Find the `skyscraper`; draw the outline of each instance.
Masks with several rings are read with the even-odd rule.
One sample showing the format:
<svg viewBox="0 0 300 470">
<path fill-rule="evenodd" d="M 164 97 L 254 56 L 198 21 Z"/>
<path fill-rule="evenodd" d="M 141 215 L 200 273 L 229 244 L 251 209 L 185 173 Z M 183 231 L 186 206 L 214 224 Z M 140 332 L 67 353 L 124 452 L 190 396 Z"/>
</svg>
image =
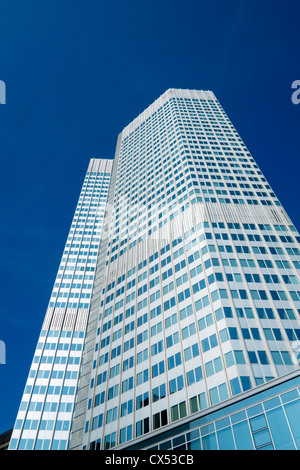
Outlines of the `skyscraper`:
<svg viewBox="0 0 300 470">
<path fill-rule="evenodd" d="M 112 165 L 112 160 L 91 159 L 86 174 L 60 264 L 28 377 L 11 439 L 10 449 L 67 449 L 70 433 L 77 385 L 94 279 L 97 258 L 100 242 Z"/>
<path fill-rule="evenodd" d="M 60 398 L 47 402 L 45 393 L 35 400 L 34 389 L 39 386 L 51 387 L 57 368 L 44 366 L 42 360 L 51 344 L 48 333 L 64 331 L 61 320 L 58 326 L 49 320 L 53 313 L 47 313 L 38 347 L 38 368 L 33 365 L 28 380 L 31 395 L 24 394 L 11 443 L 11 448 L 130 449 L 203 449 L 300 448 L 300 400 L 298 388 L 300 384 L 298 354 L 300 299 L 299 276 L 300 263 L 299 234 L 275 194 L 212 92 L 169 89 L 119 134 L 112 168 L 104 218 L 97 247 L 97 260 L 91 300 L 82 331 L 80 358 L 68 417 L 66 434 L 55 427 L 65 419 L 51 412 L 52 402 L 56 408 L 65 402 Z M 30 415 L 32 402 L 47 410 Z M 60 356 L 56 348 L 54 362 Z M 45 431 L 52 426 L 52 434 Z"/>
</svg>

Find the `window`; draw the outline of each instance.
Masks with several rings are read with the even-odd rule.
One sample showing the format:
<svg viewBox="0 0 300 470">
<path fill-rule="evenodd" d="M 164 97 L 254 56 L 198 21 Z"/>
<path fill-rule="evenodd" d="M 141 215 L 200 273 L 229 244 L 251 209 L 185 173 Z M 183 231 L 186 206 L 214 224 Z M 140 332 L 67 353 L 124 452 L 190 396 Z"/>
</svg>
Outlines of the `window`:
<svg viewBox="0 0 300 470">
<path fill-rule="evenodd" d="M 245 360 L 244 358 L 243 351 L 241 350 L 235 350 L 234 352 L 236 363 L 237 364 L 245 364 Z"/>
<path fill-rule="evenodd" d="M 200 366 L 186 373 L 188 386 L 192 385 L 192 384 L 201 380 L 202 380 L 203 376 L 202 371 L 202 367 Z"/>
<path fill-rule="evenodd" d="M 288 365 L 292 365 L 293 363 L 291 359 L 290 355 L 288 351 L 271 351 L 271 354 L 275 364 L 280 365 L 284 365 L 282 364 Z"/>
<path fill-rule="evenodd" d="M 152 337 L 161 332 L 162 330 L 162 322 L 160 322 L 158 323 L 152 327 L 151 328 L 151 337 Z"/>
<path fill-rule="evenodd" d="M 190 316 L 193 312 L 193 310 L 192 305 L 188 305 L 190 306 L 184 308 L 181 310 L 180 311 L 180 318 L 181 320 L 187 317 L 188 316 Z"/>
<path fill-rule="evenodd" d="M 181 375 L 176 378 L 170 380 L 169 383 L 169 390 L 170 394 L 172 394 L 178 391 L 183 389 L 184 385 L 184 383 L 183 376 Z"/>
<path fill-rule="evenodd" d="M 139 344 L 148 339 L 148 330 L 146 330 L 141 333 L 137 335 L 137 344 Z"/>
<path fill-rule="evenodd" d="M 174 307 L 176 305 L 176 301 L 175 297 L 173 297 L 165 302 L 164 303 L 164 311 L 166 311 L 172 307 Z"/>
<path fill-rule="evenodd" d="M 149 432 L 149 417 L 146 418 L 137 422 L 136 425 L 136 436 L 138 437 Z"/>
<path fill-rule="evenodd" d="M 186 327 L 182 329 L 182 338 L 185 339 L 189 337 L 190 336 L 194 335 L 196 332 L 196 330 L 195 323 L 192 323 Z"/>
<path fill-rule="evenodd" d="M 122 393 L 126 392 L 127 391 L 132 389 L 133 387 L 133 377 L 129 377 L 131 378 L 125 379 L 122 383 Z"/>
<path fill-rule="evenodd" d="M 189 347 L 184 349 L 185 361 L 187 361 L 199 355 L 199 347 L 198 343 L 195 343 L 195 344 Z"/>
<path fill-rule="evenodd" d="M 128 441 L 132 439 L 132 425 L 128 425 L 130 426 L 125 427 L 120 430 L 120 444 L 121 444 Z"/>
<path fill-rule="evenodd" d="M 179 342 L 179 334 L 180 333 L 176 332 L 166 338 L 166 340 L 167 348 L 168 348 Z"/>
<path fill-rule="evenodd" d="M 165 328 L 168 328 L 174 324 L 178 323 L 177 322 L 177 315 L 175 312 L 174 314 L 170 316 L 165 319 Z"/>
<path fill-rule="evenodd" d="M 109 434 L 105 436 L 105 449 L 107 450 L 115 446 L 116 444 L 116 432 L 111 433 L 113 434 Z"/>
<path fill-rule="evenodd" d="M 225 383 L 222 384 L 213 388 L 209 390 L 209 393 L 211 404 L 214 405 L 220 402 L 221 401 L 226 400 L 228 397 L 227 387 Z"/>
<path fill-rule="evenodd" d="M 261 364 L 269 364 L 269 363 L 266 352 L 261 350 L 259 351 L 257 351 Z"/>
<path fill-rule="evenodd" d="M 217 338 L 216 334 L 214 334 L 209 337 L 208 337 L 201 341 L 202 348 L 203 352 L 205 352 L 212 348 L 216 347 L 218 344 Z"/>
<path fill-rule="evenodd" d="M 221 357 L 218 357 L 206 363 L 205 364 L 205 368 L 207 377 L 208 377 L 222 370 L 223 368 L 222 364 Z"/>
<path fill-rule="evenodd" d="M 111 422 L 116 420 L 117 418 L 117 413 L 118 407 L 116 407 L 112 409 L 107 411 L 106 418 L 106 424 L 111 423 Z"/>
<path fill-rule="evenodd" d="M 188 288 L 182 292 L 178 294 L 178 302 L 181 302 L 186 299 L 190 297 L 191 293 L 190 295 L 190 289 Z"/>
<path fill-rule="evenodd" d="M 151 356 L 153 356 L 161 352 L 162 350 L 163 352 L 163 342 L 162 340 L 158 342 L 151 346 Z"/>
<path fill-rule="evenodd" d="M 109 400 L 117 396 L 118 396 L 119 390 L 119 384 L 118 384 L 114 386 L 113 386 L 108 389 L 108 395 L 107 400 Z"/>
<path fill-rule="evenodd" d="M 145 369 L 145 370 L 141 372 L 136 375 L 136 384 L 137 386 L 148 381 L 149 380 L 149 376 L 148 369 Z"/>
<path fill-rule="evenodd" d="M 155 377 L 163 373 L 164 373 L 165 370 L 164 361 L 162 361 L 157 364 L 154 364 L 152 367 L 152 377 Z"/>
<path fill-rule="evenodd" d="M 169 370 L 181 364 L 182 362 L 181 357 L 181 353 L 179 352 L 174 355 L 169 357 L 168 360 L 168 368 Z"/>
<path fill-rule="evenodd" d="M 171 420 L 172 422 L 185 417 L 187 415 L 186 404 L 185 402 L 182 402 L 178 404 L 171 407 Z"/>
<path fill-rule="evenodd" d="M 161 385 L 154 388 L 153 387 L 152 394 L 152 401 L 155 402 L 159 400 L 160 399 L 164 398 L 166 395 L 166 388 L 165 384 L 161 384 Z"/>
<path fill-rule="evenodd" d="M 149 392 L 146 392 L 136 397 L 136 408 L 137 410 L 144 407 L 149 405 Z"/>
<path fill-rule="evenodd" d="M 133 412 L 133 401 L 132 399 L 128 401 L 121 404 L 121 417 L 125 416 Z"/>
<path fill-rule="evenodd" d="M 153 415 L 153 429 L 158 429 L 158 428 L 167 424 L 168 424 L 167 410 L 162 410 L 162 411 Z"/>
</svg>

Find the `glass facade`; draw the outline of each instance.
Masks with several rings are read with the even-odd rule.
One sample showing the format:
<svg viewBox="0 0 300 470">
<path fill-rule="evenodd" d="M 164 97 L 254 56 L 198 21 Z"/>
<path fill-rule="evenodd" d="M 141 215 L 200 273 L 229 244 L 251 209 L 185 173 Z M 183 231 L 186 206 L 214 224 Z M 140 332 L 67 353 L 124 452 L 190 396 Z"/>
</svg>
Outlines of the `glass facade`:
<svg viewBox="0 0 300 470">
<path fill-rule="evenodd" d="M 224 403 L 217 411 L 211 411 L 199 418 L 191 420 L 185 424 L 163 432 L 154 437 L 126 448 L 128 450 L 185 450 L 298 450 L 300 445 L 299 439 L 300 397 L 300 377 L 292 378 L 287 378 L 278 384 L 274 385 L 273 381 L 268 384 L 268 388 L 262 391 L 254 391 L 249 397 L 237 399 L 233 404 Z M 123 447 L 116 447 L 117 450 Z"/>
<path fill-rule="evenodd" d="M 237 401 L 283 377 L 299 372 L 298 344 L 300 337 L 299 234 L 270 186 L 213 93 L 209 91 L 169 89 L 120 133 L 103 203 L 103 223 L 95 258 L 92 292 L 81 343 L 80 362 L 70 417 L 73 425 L 61 447 L 72 449 L 131 449 L 137 442 L 140 448 L 150 448 L 149 440 L 165 431 L 173 436 L 155 444 L 167 448 L 209 449 L 220 448 L 268 448 L 285 445 L 298 447 L 295 422 L 297 404 L 289 405 L 279 397 L 280 406 L 267 410 L 263 404 L 259 413 L 250 416 L 245 404 L 243 420 L 227 411 L 221 420 L 205 418 L 216 408 Z M 22 429 L 15 429 L 11 446 L 45 445 L 40 440 L 29 443 L 23 430 L 25 413 L 19 417 Z M 198 425 L 179 435 L 170 430 L 193 423 L 197 414 L 202 414 Z M 275 432 L 276 422 L 285 419 L 280 436 Z M 49 425 L 50 415 L 45 420 L 44 437 Z M 46 331 L 52 330 L 46 314 Z M 56 436 L 64 436 L 59 429 Z"/>
</svg>

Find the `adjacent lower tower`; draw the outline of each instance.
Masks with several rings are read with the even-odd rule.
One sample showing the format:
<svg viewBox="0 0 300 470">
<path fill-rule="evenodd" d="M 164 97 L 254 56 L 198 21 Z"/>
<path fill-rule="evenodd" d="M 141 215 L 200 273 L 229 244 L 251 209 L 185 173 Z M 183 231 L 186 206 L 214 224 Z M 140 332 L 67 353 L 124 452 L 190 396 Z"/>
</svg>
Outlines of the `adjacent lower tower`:
<svg viewBox="0 0 300 470">
<path fill-rule="evenodd" d="M 29 450 L 66 450 L 68 446 L 84 342 L 95 276 L 97 257 L 100 245 L 112 165 L 112 160 L 98 159 L 91 159 L 89 164 L 70 229 L 38 341 L 21 402 L 10 443 L 10 449 Z"/>
</svg>

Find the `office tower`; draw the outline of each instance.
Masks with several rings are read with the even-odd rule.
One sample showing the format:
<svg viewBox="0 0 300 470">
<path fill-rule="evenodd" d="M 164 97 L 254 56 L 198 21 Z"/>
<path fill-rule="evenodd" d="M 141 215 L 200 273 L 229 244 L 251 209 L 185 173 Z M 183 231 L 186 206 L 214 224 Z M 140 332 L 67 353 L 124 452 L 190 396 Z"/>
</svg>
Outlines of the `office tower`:
<svg viewBox="0 0 300 470">
<path fill-rule="evenodd" d="M 209 449 L 300 448 L 300 414 L 298 346 L 300 301 L 299 274 L 300 265 L 299 234 L 245 145 L 212 92 L 169 89 L 119 134 L 112 170 L 87 324 L 68 449 L 153 449 Z"/>
<path fill-rule="evenodd" d="M 17 417 L 10 444 L 10 449 L 57 449 L 66 450 L 68 444 L 77 385 L 94 279 L 97 257 L 100 244 L 103 221 L 113 160 L 91 159 L 88 167 L 54 285 L 38 341 Z"/>
<path fill-rule="evenodd" d="M 91 325 L 88 332 L 70 443 L 70 448 L 105 449 L 185 448 L 187 439 L 191 448 L 254 447 L 275 445 L 276 435 L 270 440 L 265 416 L 253 417 L 256 434 L 252 434 L 252 421 L 240 419 L 217 430 L 215 422 L 202 429 L 195 419 L 202 419 L 201 423 L 208 423 L 207 413 L 243 399 L 255 390 L 269 390 L 280 377 L 299 372 L 293 344 L 299 337 L 299 293 L 298 289 L 299 235 L 271 188 L 212 92 L 169 90 L 124 129 L 118 139 L 109 199 L 110 207 L 107 225 L 108 238 L 99 256 L 97 273 L 98 285 Z M 180 424 L 192 433 L 179 431 Z"/>
</svg>

